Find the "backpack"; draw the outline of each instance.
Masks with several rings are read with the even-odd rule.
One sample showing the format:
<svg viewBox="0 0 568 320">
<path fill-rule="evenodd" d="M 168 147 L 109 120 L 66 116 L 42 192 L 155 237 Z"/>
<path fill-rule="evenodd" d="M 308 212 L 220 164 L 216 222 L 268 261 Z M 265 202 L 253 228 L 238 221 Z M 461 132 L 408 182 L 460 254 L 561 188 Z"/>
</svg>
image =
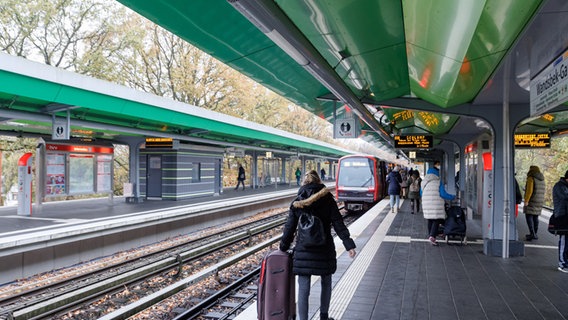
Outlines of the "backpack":
<svg viewBox="0 0 568 320">
<path fill-rule="evenodd" d="M 412 192 L 419 192 L 420 190 L 420 179 L 418 178 L 414 179 L 413 180 L 409 187 L 409 191 Z"/>
<path fill-rule="evenodd" d="M 325 244 L 326 238 L 322 221 L 318 217 L 306 212 L 302 212 L 299 219 L 298 228 L 298 242 L 302 244 L 307 247 L 318 246 Z"/>
</svg>

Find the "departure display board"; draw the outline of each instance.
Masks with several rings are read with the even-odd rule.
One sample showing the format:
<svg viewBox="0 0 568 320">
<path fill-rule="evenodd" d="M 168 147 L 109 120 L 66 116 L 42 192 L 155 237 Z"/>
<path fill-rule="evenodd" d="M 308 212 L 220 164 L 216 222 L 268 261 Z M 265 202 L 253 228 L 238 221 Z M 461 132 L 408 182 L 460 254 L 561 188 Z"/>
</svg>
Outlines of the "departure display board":
<svg viewBox="0 0 568 320">
<path fill-rule="evenodd" d="M 146 138 L 146 148 L 172 148 L 173 146 L 173 139 L 171 138 L 162 138 L 154 137 L 150 138 Z"/>
<path fill-rule="evenodd" d="M 523 133 L 521 134 L 514 134 L 514 140 L 515 138 L 514 144 L 516 148 L 550 148 L 550 133 Z"/>
<path fill-rule="evenodd" d="M 394 135 L 395 148 L 405 148 L 426 149 L 433 147 L 433 136 L 429 135 Z"/>
</svg>

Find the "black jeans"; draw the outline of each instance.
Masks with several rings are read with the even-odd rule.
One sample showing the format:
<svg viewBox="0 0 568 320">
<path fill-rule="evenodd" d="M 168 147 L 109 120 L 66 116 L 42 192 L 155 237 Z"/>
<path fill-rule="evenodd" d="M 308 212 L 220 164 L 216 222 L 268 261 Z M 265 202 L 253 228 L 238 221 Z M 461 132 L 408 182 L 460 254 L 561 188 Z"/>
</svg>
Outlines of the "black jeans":
<svg viewBox="0 0 568 320">
<path fill-rule="evenodd" d="M 539 217 L 538 215 L 526 214 L 526 220 L 530 235 L 534 236 L 535 235 L 537 234 L 538 230 L 539 221 Z"/>
<path fill-rule="evenodd" d="M 410 199 L 411 201 L 411 212 L 419 212 L 420 210 L 420 198 L 416 198 L 418 199 Z"/>
</svg>

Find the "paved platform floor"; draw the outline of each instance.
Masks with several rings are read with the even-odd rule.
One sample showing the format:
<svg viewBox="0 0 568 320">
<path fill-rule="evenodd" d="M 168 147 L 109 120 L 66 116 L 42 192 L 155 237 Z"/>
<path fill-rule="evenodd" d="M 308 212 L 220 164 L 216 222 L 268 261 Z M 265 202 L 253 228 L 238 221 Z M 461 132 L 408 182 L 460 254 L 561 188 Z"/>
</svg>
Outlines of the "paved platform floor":
<svg viewBox="0 0 568 320">
<path fill-rule="evenodd" d="M 421 214 L 411 215 L 406 208 L 409 203 L 405 203 L 400 213 L 396 214 L 384 240 L 371 262 L 346 310 L 339 318 L 344 320 L 367 319 L 513 319 L 568 319 L 568 274 L 557 271 L 557 238 L 546 232 L 546 225 L 542 221 L 539 240 L 526 243 L 525 256 L 506 258 L 484 256 L 482 242 L 473 241 L 481 238 L 473 233 L 467 246 L 447 245 L 443 243 L 436 247 L 426 241 L 426 223 Z M 519 233 L 524 237 L 526 226 L 523 215 L 518 218 Z M 470 221 L 468 227 L 475 225 L 475 221 Z"/>
</svg>

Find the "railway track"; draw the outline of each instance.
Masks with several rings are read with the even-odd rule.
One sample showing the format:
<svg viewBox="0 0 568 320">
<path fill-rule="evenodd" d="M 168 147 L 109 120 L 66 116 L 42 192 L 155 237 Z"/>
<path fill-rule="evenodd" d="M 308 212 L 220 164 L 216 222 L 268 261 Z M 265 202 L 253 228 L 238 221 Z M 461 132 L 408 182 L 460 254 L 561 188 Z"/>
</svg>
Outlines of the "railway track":
<svg viewBox="0 0 568 320">
<path fill-rule="evenodd" d="M 161 273 L 172 273 L 172 280 L 181 277 L 183 266 L 204 256 L 236 243 L 243 245 L 250 245 L 253 238 L 270 230 L 281 226 L 285 220 L 284 212 L 280 212 L 274 216 L 240 226 L 235 229 L 219 232 L 196 239 L 187 243 L 180 244 L 173 248 L 166 248 L 153 253 L 137 257 L 135 261 L 129 261 L 100 269 L 83 275 L 79 275 L 51 283 L 42 283 L 39 288 L 16 289 L 20 292 L 5 293 L 0 301 L 0 319 L 35 319 L 44 318 L 65 310 L 69 310 L 70 306 L 96 300 L 100 296 L 118 291 L 131 284 Z"/>
<path fill-rule="evenodd" d="M 193 319 L 197 317 L 203 317 L 204 308 L 219 308 L 226 311 L 219 311 L 211 317 L 217 318 L 222 312 L 226 312 L 228 316 L 238 313 L 255 299 L 256 290 L 254 277 L 256 276 L 259 263 L 268 247 L 280 240 L 280 232 L 278 228 L 285 222 L 285 214 L 281 212 L 265 219 L 242 225 L 237 228 L 205 236 L 187 243 L 177 245 L 175 249 L 164 249 L 146 256 L 138 257 L 136 261 L 115 265 L 71 279 L 62 280 L 40 289 L 31 289 L 8 298 L 0 298 L 0 319 L 79 319 L 125 319 L 150 309 L 158 310 L 162 314 L 168 314 L 167 318 Z M 175 298 L 173 302 L 165 302 L 166 306 L 156 307 L 173 296 L 189 289 L 191 297 Z M 244 288 L 248 293 L 233 293 L 235 287 L 241 286 L 246 281 L 250 282 Z M 231 300 L 220 306 L 213 306 L 209 301 L 224 301 Z M 142 315 L 140 319 L 153 319 L 156 317 Z M 196 297 L 194 291 L 201 291 L 201 295 Z M 179 305 L 175 301 L 185 301 Z M 226 275 L 220 275 L 226 270 Z M 237 281 L 234 275 L 239 275 Z"/>
</svg>

